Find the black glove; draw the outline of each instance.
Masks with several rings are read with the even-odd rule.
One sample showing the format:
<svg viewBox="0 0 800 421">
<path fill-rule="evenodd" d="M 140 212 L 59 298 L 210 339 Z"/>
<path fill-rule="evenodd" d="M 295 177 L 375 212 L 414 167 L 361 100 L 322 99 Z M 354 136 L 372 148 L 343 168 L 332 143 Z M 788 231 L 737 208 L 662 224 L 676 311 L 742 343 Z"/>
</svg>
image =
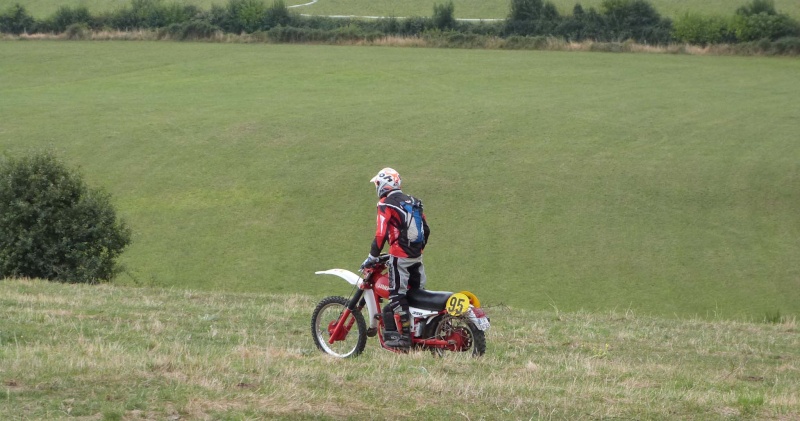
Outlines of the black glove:
<svg viewBox="0 0 800 421">
<path fill-rule="evenodd" d="M 373 266 L 380 259 L 377 257 L 375 257 L 370 254 L 361 265 L 360 269 L 362 269 Z"/>
</svg>

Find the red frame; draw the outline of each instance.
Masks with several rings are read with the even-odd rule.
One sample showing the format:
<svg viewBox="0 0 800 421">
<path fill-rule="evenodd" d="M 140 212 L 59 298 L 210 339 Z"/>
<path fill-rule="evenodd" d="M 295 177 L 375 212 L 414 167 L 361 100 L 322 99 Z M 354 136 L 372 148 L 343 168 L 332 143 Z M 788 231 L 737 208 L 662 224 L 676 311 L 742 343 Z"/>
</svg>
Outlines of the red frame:
<svg viewBox="0 0 800 421">
<path fill-rule="evenodd" d="M 386 264 L 380 263 L 372 267 L 364 269 L 365 281 L 360 284 L 359 288 L 366 291 L 370 291 L 369 297 L 374 300 L 377 308 L 381 310 L 381 299 L 388 299 L 388 289 L 384 294 L 380 294 L 383 290 L 375 288 L 376 285 L 383 284 L 382 280 L 387 276 L 383 272 L 386 268 Z M 332 344 L 337 341 L 344 340 L 355 322 L 355 317 L 350 317 L 352 313 L 349 308 L 345 309 L 337 320 L 331 321 L 328 327 L 328 331 L 330 335 L 329 343 Z M 452 351 L 457 351 L 464 346 L 464 339 L 462 335 L 456 333 L 445 339 L 422 339 L 411 336 L 412 344 L 432 348 L 440 348 Z M 395 352 L 402 353 L 402 350 L 386 346 L 382 335 L 377 335 L 382 348 Z M 378 325 L 379 329 L 386 326 L 382 317 L 380 317 Z M 443 315 L 448 312 L 443 309 L 439 314 Z M 451 339 L 454 343 L 448 343 Z M 365 296 L 364 299 L 370 299 Z M 375 280 L 371 280 L 374 276 Z"/>
</svg>

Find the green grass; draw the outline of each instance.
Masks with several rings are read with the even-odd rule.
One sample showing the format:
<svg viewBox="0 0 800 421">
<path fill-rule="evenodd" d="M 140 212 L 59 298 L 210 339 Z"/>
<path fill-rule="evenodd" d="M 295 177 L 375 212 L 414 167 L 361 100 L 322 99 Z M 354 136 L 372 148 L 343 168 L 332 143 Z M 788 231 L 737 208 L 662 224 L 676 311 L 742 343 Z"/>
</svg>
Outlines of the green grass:
<svg viewBox="0 0 800 421">
<path fill-rule="evenodd" d="M 316 15 L 396 16 L 402 17 L 417 16 L 432 16 L 434 4 L 444 4 L 445 0 L 410 0 L 399 2 L 387 0 L 319 0 L 315 5 L 292 9 L 300 13 Z M 750 2 L 746 0 L 712 0 L 699 2 L 692 0 L 648 0 L 662 15 L 676 18 L 687 12 L 695 12 L 709 15 L 732 16 L 736 9 Z M 0 0 L 0 11 L 16 3 L 22 4 L 33 15 L 40 18 L 51 16 L 62 5 L 76 6 L 83 5 L 93 12 L 114 10 L 122 5 L 130 4 L 128 0 Z M 510 9 L 510 0 L 453 0 L 456 18 L 506 18 Z M 575 4 L 579 3 L 585 8 L 593 7 L 599 9 L 603 0 L 551 0 L 562 14 L 571 14 Z M 800 2 L 793 0 L 775 0 L 774 4 L 778 11 L 800 18 Z M 208 9 L 212 4 L 223 5 L 228 3 L 224 0 L 174 0 L 181 4 L 193 4 Z M 286 5 L 306 4 L 311 0 L 287 0 Z M 264 2 L 270 4 L 270 0 Z"/>
<path fill-rule="evenodd" d="M 433 234 L 425 257 L 430 289 L 474 291 L 483 301 L 533 310 L 615 310 L 667 316 L 760 319 L 776 312 L 790 318 L 800 314 L 800 221 L 797 217 L 800 150 L 797 140 L 800 61 L 794 59 L 397 48 L 142 42 L 21 42 L 0 42 L 0 151 L 14 156 L 36 147 L 54 146 L 69 164 L 80 168 L 90 185 L 107 189 L 134 232 L 134 243 L 121 259 L 127 270 L 116 283 L 246 292 L 299 293 L 339 291 L 342 282 L 313 275 L 313 271 L 337 267 L 355 269 L 366 255 L 374 230 L 374 192 L 368 181 L 379 168 L 390 165 L 402 172 L 407 191 L 424 199 Z"/>
<path fill-rule="evenodd" d="M 400 356 L 383 350 L 371 339 L 363 355 L 354 360 L 333 360 L 315 349 L 309 333 L 310 314 L 321 295 L 212 293 L 178 289 L 76 286 L 33 281 L 0 281 L 0 304 L 4 310 L 0 332 L 0 418 L 34 420 L 71 419 L 353 419 L 506 419 L 787 420 L 800 418 L 799 346 L 796 322 L 774 324 L 653 318 L 626 311 L 596 313 L 543 311 L 531 312 L 505 307 L 488 308 L 493 326 L 487 333 L 487 355 L 477 359 L 452 354 L 439 359 L 426 352 Z"/>
</svg>

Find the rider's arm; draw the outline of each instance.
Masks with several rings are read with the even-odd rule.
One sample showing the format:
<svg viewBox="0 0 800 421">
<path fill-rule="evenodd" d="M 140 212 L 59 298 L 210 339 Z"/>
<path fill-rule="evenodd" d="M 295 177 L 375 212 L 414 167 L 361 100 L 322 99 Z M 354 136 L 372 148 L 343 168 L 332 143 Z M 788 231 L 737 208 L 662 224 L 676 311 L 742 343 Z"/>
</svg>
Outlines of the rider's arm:
<svg viewBox="0 0 800 421">
<path fill-rule="evenodd" d="M 379 203 L 377 208 L 376 231 L 375 237 L 372 243 L 371 248 L 370 255 L 377 257 L 379 256 L 389 236 L 389 229 L 390 211 L 388 206 L 382 206 L 382 203 Z"/>
</svg>

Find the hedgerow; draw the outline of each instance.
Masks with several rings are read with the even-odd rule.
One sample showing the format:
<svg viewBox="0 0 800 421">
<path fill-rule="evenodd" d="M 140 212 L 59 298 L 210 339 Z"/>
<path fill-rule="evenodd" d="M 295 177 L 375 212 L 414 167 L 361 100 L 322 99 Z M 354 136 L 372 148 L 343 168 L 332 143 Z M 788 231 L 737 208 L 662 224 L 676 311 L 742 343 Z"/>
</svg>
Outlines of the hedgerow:
<svg viewBox="0 0 800 421">
<path fill-rule="evenodd" d="M 433 16 L 427 17 L 368 19 L 303 16 L 291 12 L 282 0 L 267 4 L 265 0 L 228 0 L 223 6 L 215 5 L 206 10 L 190 5 L 162 0 L 130 0 L 130 4 L 112 12 L 93 14 L 83 6 L 59 8 L 53 16 L 39 21 L 29 15 L 23 6 L 17 4 L 0 13 L 0 32 L 15 34 L 43 32 L 48 33 L 65 33 L 70 38 L 81 38 L 82 30 L 154 30 L 178 40 L 212 38 L 222 33 L 243 34 L 263 34 L 264 39 L 275 42 L 330 42 L 347 39 L 373 39 L 377 36 L 426 37 L 432 30 L 437 40 L 452 40 L 452 46 L 481 44 L 480 36 L 500 37 L 507 40 L 533 38 L 558 38 L 565 41 L 619 43 L 627 41 L 656 45 L 683 43 L 695 45 L 724 44 L 743 44 L 743 50 L 761 45 L 766 53 L 792 54 L 800 36 L 800 22 L 775 10 L 773 0 L 755 0 L 737 9 L 733 16 L 727 17 L 686 14 L 674 20 L 661 16 L 647 0 L 603 0 L 598 9 L 575 5 L 571 14 L 561 15 L 550 0 L 511 0 L 509 14 L 505 20 L 494 22 L 469 22 L 456 20 L 452 1 L 434 5 Z M 446 37 L 435 35 L 436 31 L 448 33 Z"/>
</svg>

